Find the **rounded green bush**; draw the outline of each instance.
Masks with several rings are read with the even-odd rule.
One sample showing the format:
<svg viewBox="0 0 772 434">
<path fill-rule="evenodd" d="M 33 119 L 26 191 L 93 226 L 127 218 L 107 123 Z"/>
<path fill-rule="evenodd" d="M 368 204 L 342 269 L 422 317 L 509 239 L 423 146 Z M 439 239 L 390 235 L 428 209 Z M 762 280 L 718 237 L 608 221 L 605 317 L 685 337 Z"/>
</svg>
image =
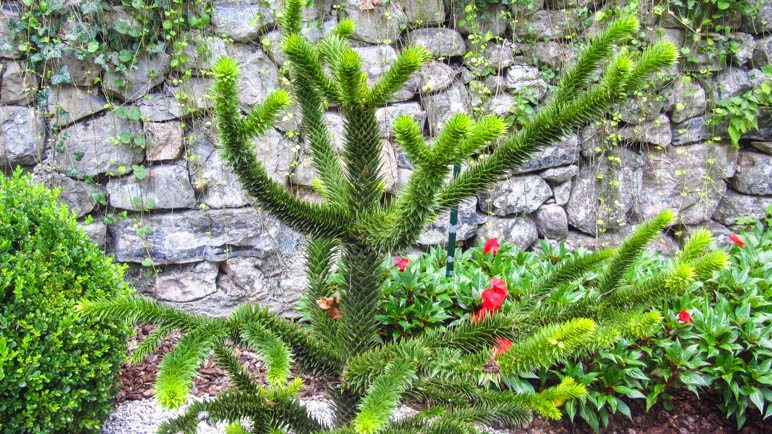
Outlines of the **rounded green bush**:
<svg viewBox="0 0 772 434">
<path fill-rule="evenodd" d="M 129 329 L 128 325 L 82 317 L 76 309 L 76 301 L 82 298 L 124 296 L 131 292 L 122 280 L 123 268 L 112 263 L 78 227 L 72 214 L 63 206 L 57 205 L 57 192 L 33 183 L 17 169 L 11 179 L 0 174 L 0 432 L 96 432 L 108 414 L 112 400 L 117 392 L 117 373 L 122 363 Z"/>
</svg>

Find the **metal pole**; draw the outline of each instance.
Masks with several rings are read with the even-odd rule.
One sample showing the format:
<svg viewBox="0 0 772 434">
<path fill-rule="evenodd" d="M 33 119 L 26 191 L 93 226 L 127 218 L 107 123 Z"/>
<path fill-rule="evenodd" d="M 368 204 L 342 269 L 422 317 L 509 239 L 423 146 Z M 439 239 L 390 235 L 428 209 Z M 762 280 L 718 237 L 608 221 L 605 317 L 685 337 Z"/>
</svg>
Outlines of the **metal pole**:
<svg viewBox="0 0 772 434">
<path fill-rule="evenodd" d="M 458 215 L 458 206 L 451 207 L 450 216 L 450 222 L 448 238 L 447 255 L 446 277 L 452 277 L 454 274 L 455 250 Z M 453 170 L 453 178 L 455 179 L 460 171 L 460 165 L 456 164 Z"/>
</svg>

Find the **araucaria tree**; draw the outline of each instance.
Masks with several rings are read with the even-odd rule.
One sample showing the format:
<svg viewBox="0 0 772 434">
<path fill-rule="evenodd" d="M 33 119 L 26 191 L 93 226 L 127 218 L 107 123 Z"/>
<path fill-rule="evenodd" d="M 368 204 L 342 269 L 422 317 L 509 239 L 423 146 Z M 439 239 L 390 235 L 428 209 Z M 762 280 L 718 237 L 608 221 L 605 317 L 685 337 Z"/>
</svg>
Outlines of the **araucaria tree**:
<svg viewBox="0 0 772 434">
<path fill-rule="evenodd" d="M 199 362 L 210 356 L 229 373 L 232 389 L 210 400 L 192 403 L 183 415 L 162 425 L 161 432 L 194 431 L 200 418 L 233 422 L 232 430 L 360 433 L 471 433 L 475 422 L 524 423 L 534 410 L 548 417 L 560 417 L 559 405 L 584 393 L 584 388 L 568 378 L 560 384 L 534 395 L 478 388 L 480 371 L 517 375 L 610 346 L 623 337 L 636 338 L 652 334 L 661 317 L 644 309 L 680 292 L 694 280 L 706 278 L 724 265 L 723 253 L 709 251 L 710 235 L 703 231 L 692 237 L 666 271 L 634 286 L 625 286 L 623 277 L 652 238 L 673 218 L 669 211 L 642 225 L 621 246 L 568 260 L 515 300 L 515 308 L 507 314 L 492 312 L 483 319 L 431 330 L 419 337 L 380 343 L 378 315 L 383 258 L 411 247 L 429 220 L 501 179 L 529 158 L 530 154 L 598 116 L 647 81 L 650 74 L 677 60 L 673 45 L 661 41 L 636 54 L 614 56 L 617 46 L 639 27 L 634 15 L 622 15 L 594 38 L 573 67 L 566 70 L 552 100 L 520 132 L 508 133 L 501 118 L 487 115 L 476 121 L 461 113 L 451 117 L 430 144 L 426 142 L 417 123 L 405 115 L 394 120 L 394 137 L 415 168 L 411 179 L 395 199 L 388 198 L 380 174 L 381 139 L 375 116 L 376 108 L 385 105 L 431 55 L 419 45 L 404 49 L 390 68 L 370 89 L 359 57 L 347 41 L 354 24 L 346 20 L 314 46 L 301 35 L 301 0 L 287 0 L 281 19 L 285 40 L 283 49 L 292 65 L 291 80 L 318 177 L 316 185 L 324 200 L 320 205 L 302 202 L 269 178 L 252 145 L 290 101 L 288 93 L 278 90 L 244 117 L 240 111 L 236 85 L 239 69 L 235 61 L 223 57 L 214 66 L 217 117 L 222 140 L 221 151 L 247 191 L 260 206 L 292 228 L 311 236 L 307 249 L 308 287 L 301 299 L 311 316 L 310 332 L 251 304 L 243 305 L 226 318 L 211 318 L 187 314 L 167 305 L 143 298 L 84 301 L 79 307 L 86 313 L 158 324 L 158 330 L 142 342 L 132 357 L 141 359 L 175 328 L 185 335 L 161 363 L 155 395 L 164 406 L 177 407 L 184 402 Z M 287 381 L 292 362 L 305 372 L 325 379 L 335 410 L 334 426 L 326 426 L 309 415 L 295 395 L 301 384 Z M 592 270 L 599 272 L 598 285 L 571 306 L 547 303 L 551 290 Z M 232 349 L 247 345 L 262 357 L 267 367 L 268 386 L 261 386 L 236 358 Z M 338 107 L 345 117 L 345 147 L 340 153 L 333 148 L 323 114 L 326 106 Z M 404 399 L 426 402 L 427 409 L 402 421 L 391 421 L 391 413 Z M 333 261 L 338 257 L 345 285 L 330 280 Z M 492 350 L 498 338 L 513 342 L 502 355 Z M 457 178 L 451 179 L 448 168 L 455 164 L 467 165 Z M 316 301 L 335 302 L 338 295 L 339 305 L 323 311 Z M 606 65 L 598 80 L 595 71 Z M 489 155 L 474 159 L 485 149 Z"/>
</svg>

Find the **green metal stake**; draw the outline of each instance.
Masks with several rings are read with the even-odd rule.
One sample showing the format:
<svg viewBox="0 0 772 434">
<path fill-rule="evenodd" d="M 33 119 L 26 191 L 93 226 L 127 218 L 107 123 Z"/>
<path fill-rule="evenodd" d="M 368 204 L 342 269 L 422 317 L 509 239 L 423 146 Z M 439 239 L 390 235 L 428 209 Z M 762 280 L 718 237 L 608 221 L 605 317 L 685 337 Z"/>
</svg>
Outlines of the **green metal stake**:
<svg viewBox="0 0 772 434">
<path fill-rule="evenodd" d="M 447 251 L 447 256 L 446 277 L 452 277 L 454 274 L 455 250 L 458 215 L 458 206 L 451 207 L 450 216 L 450 221 L 448 242 Z M 456 164 L 453 171 L 454 180 L 460 171 L 460 165 Z"/>
</svg>

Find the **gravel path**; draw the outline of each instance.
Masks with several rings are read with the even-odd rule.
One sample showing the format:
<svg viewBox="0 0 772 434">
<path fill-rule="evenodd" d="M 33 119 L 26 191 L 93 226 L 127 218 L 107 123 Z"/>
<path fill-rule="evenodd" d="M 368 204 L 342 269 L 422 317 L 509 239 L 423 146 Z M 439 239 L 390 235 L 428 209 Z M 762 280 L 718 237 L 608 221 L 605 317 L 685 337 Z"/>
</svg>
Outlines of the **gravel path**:
<svg viewBox="0 0 772 434">
<path fill-rule="evenodd" d="M 154 434 L 162 422 L 180 414 L 184 411 L 184 407 L 176 410 L 165 409 L 153 399 L 126 401 L 118 406 L 104 423 L 102 430 L 102 434 Z M 305 399 L 301 400 L 311 414 L 323 423 L 331 424 L 334 416 L 330 402 L 324 399 Z M 198 434 L 219 434 L 224 433 L 227 424 L 220 423 L 212 427 L 205 422 L 200 422 L 198 428 Z M 404 406 L 397 409 L 395 416 L 401 419 L 415 414 L 416 411 L 408 407 Z"/>
<path fill-rule="evenodd" d="M 153 399 L 126 401 L 117 407 L 105 422 L 102 429 L 102 434 L 154 434 L 161 423 L 166 420 L 180 414 L 184 411 L 184 407 L 177 410 L 164 409 Z M 305 399 L 301 400 L 311 414 L 323 423 L 331 424 L 334 416 L 329 400 L 321 399 Z M 224 434 L 227 423 L 220 423 L 215 426 L 211 426 L 202 421 L 198 426 L 198 434 Z M 416 411 L 406 406 L 401 406 L 395 412 L 395 418 L 400 419 L 415 415 Z M 504 431 L 496 431 L 486 427 L 480 427 L 482 432 L 497 433 L 507 433 Z"/>
<path fill-rule="evenodd" d="M 102 434 L 154 434 L 162 422 L 182 414 L 185 407 L 175 410 L 163 408 L 155 399 L 127 401 L 117 406 L 102 426 Z M 224 433 L 226 424 L 220 424 L 214 428 L 205 423 L 200 423 L 198 427 L 198 434 L 213 434 Z"/>
</svg>

